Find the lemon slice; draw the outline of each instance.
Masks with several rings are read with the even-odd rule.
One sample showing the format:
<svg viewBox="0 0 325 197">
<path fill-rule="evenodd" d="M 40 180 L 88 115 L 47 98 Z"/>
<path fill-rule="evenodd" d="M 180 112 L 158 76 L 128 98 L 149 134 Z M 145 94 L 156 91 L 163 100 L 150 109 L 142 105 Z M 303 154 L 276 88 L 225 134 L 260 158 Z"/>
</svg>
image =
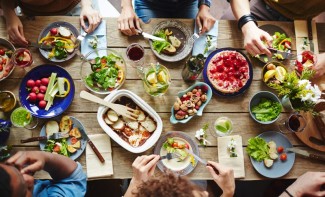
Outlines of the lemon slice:
<svg viewBox="0 0 325 197">
<path fill-rule="evenodd" d="M 281 67 L 283 66 L 280 66 L 276 67 L 276 69 L 275 78 L 281 82 L 283 82 L 284 79 L 287 72 L 286 72 L 285 68 Z"/>
<path fill-rule="evenodd" d="M 160 71 L 157 76 L 158 81 L 162 83 L 167 83 L 167 76 L 165 72 L 164 71 Z"/>
<path fill-rule="evenodd" d="M 156 74 L 157 73 L 154 72 L 150 73 L 147 77 L 147 81 L 152 84 L 156 84 L 157 83 L 157 79 Z"/>
<path fill-rule="evenodd" d="M 275 76 L 276 72 L 276 70 L 268 70 L 264 75 L 264 82 L 266 82 L 270 80 L 271 78 Z"/>
<path fill-rule="evenodd" d="M 220 131 L 221 132 L 225 133 L 229 131 L 230 130 L 232 130 L 232 126 L 230 121 L 226 119 L 225 120 L 223 119 L 221 120 L 219 120 L 216 125 L 216 129 Z"/>
</svg>

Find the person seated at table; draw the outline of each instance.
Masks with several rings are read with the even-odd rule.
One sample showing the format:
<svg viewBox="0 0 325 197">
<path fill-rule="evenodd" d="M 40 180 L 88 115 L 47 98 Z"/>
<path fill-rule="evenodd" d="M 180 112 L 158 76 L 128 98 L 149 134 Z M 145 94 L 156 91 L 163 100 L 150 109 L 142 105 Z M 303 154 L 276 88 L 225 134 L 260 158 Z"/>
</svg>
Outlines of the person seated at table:
<svg viewBox="0 0 325 197">
<path fill-rule="evenodd" d="M 19 18 L 16 14 L 14 9 L 18 6 L 21 8 L 23 14 L 29 16 L 42 16 L 65 15 L 80 15 L 80 19 L 81 25 L 86 32 L 90 33 L 96 29 L 99 24 L 101 20 L 101 16 L 97 10 L 93 9 L 92 4 L 92 0 L 0 0 L 1 6 L 3 10 L 3 14 L 6 20 L 7 28 L 8 35 L 10 40 L 16 45 L 27 46 L 28 42 L 24 35 L 23 25 Z M 89 24 L 87 27 L 84 20 L 87 20 Z"/>
<path fill-rule="evenodd" d="M 69 158 L 61 155 L 39 151 L 27 151 L 17 153 L 7 160 L 5 164 L 1 163 L 0 166 L 0 191 L 1 197 L 22 196 L 60 196 L 64 197 L 68 196 L 70 197 L 75 196 L 77 197 L 84 196 L 86 192 L 87 184 L 86 176 L 82 169 L 82 166 Z M 43 169 L 49 173 L 53 180 L 34 180 L 32 174 Z"/>
<path fill-rule="evenodd" d="M 325 5 L 324 0 L 315 0 L 311 1 L 299 0 L 283 0 L 279 1 L 275 0 L 253 0 L 249 2 L 249 0 L 227 0 L 230 1 L 231 9 L 226 12 L 220 19 L 234 20 L 238 20 L 238 26 L 243 33 L 244 37 L 244 47 L 251 55 L 264 54 L 271 56 L 271 52 L 267 48 L 264 43 L 265 42 L 271 47 L 272 38 L 269 34 L 261 29 L 257 25 L 256 20 L 277 21 L 291 21 L 299 19 L 308 20 L 306 19 L 311 19 L 316 16 L 325 11 Z M 324 54 L 318 54 L 318 60 L 315 66 L 316 73 L 316 77 L 322 76 L 325 71 L 325 58 Z"/>
<path fill-rule="evenodd" d="M 212 28 L 216 20 L 211 14 L 209 10 L 210 10 L 211 0 L 134 0 L 134 10 L 132 4 L 132 0 L 121 0 L 121 5 L 122 9 L 120 17 L 118 19 L 118 29 L 126 35 L 130 36 L 138 34 L 136 30 L 137 29 L 141 30 L 140 23 L 140 19 L 146 23 L 152 18 L 196 18 L 196 21 L 201 35 Z"/>
<path fill-rule="evenodd" d="M 325 172 L 308 172 L 298 177 L 298 178 L 295 182 L 290 185 L 280 196 L 281 197 L 288 197 L 295 196 L 293 197 L 312 196 L 325 196 Z"/>
<path fill-rule="evenodd" d="M 130 183 L 129 187 L 126 192 L 124 196 L 126 197 L 137 196 L 145 197 L 146 196 L 157 197 L 174 196 L 181 197 L 185 197 L 208 196 L 208 192 L 190 182 L 187 178 L 178 177 L 171 173 L 166 173 L 158 177 L 153 177 L 154 172 L 158 161 L 159 161 L 160 155 L 153 155 L 147 156 L 143 155 L 136 158 L 132 165 L 133 171 L 133 176 Z M 226 197 L 234 195 L 235 187 L 234 173 L 232 169 L 215 162 L 209 161 L 209 166 L 206 167 L 219 187 L 223 190 L 222 196 Z M 213 169 L 214 167 L 216 171 Z"/>
</svg>

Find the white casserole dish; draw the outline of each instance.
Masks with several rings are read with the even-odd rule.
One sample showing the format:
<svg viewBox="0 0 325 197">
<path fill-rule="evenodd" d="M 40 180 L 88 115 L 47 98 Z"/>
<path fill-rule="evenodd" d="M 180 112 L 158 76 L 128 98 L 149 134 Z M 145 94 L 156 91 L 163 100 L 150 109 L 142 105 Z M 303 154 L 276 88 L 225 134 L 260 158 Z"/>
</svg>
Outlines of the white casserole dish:
<svg viewBox="0 0 325 197">
<path fill-rule="evenodd" d="M 106 96 L 104 100 L 108 101 L 113 103 L 121 97 L 124 96 L 131 98 L 143 111 L 147 112 L 150 117 L 155 120 L 155 121 L 157 125 L 156 129 L 153 133 L 145 142 L 145 143 L 138 147 L 134 147 L 129 144 L 129 143 L 125 141 L 113 130 L 106 124 L 103 118 L 103 114 L 109 109 L 107 107 L 101 106 L 98 108 L 97 115 L 97 119 L 102 129 L 117 143 L 127 150 L 133 153 L 141 153 L 147 150 L 153 146 L 155 145 L 161 134 L 163 125 L 162 121 L 160 117 L 151 106 L 150 106 L 138 96 L 130 91 L 128 90 L 123 89 L 121 90 L 117 90 L 112 92 L 107 96 Z"/>
</svg>

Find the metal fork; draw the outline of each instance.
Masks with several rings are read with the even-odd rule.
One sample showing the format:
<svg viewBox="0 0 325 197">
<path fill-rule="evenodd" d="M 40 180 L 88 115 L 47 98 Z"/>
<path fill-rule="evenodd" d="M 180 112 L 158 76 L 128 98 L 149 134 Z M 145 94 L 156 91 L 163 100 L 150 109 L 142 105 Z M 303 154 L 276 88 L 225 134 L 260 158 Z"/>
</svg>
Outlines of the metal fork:
<svg viewBox="0 0 325 197">
<path fill-rule="evenodd" d="M 167 159 L 168 160 L 176 158 L 177 158 L 180 156 L 176 153 L 167 153 L 166 155 L 162 156 L 161 156 L 159 160 Z"/>
<path fill-rule="evenodd" d="M 83 91 L 80 92 L 80 97 L 87 100 L 103 105 L 108 107 L 115 111 L 118 114 L 134 120 L 138 117 L 138 113 L 137 115 L 136 112 L 137 110 L 131 108 L 120 104 L 115 104 L 104 100 L 90 93 L 83 90 Z"/>
<path fill-rule="evenodd" d="M 195 33 L 188 39 L 188 43 L 192 45 L 193 45 L 195 41 L 199 38 L 199 35 L 196 33 Z"/>
</svg>

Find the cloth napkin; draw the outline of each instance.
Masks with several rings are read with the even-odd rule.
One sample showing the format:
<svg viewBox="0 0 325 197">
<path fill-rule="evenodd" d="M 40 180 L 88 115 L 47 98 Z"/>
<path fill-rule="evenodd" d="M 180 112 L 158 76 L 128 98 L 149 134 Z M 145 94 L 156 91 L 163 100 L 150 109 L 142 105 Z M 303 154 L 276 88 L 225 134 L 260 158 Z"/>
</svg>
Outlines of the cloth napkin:
<svg viewBox="0 0 325 197">
<path fill-rule="evenodd" d="M 237 178 L 244 178 L 245 176 L 245 172 L 244 159 L 242 143 L 242 137 L 238 135 L 234 135 L 232 136 L 218 137 L 218 157 L 219 163 L 231 168 L 234 170 L 234 177 Z M 237 157 L 230 157 L 230 153 L 228 147 L 228 145 L 230 142 L 233 138 L 236 143 L 236 148 L 235 148 L 237 155 Z"/>
<path fill-rule="evenodd" d="M 213 51 L 217 48 L 218 27 L 219 22 L 220 21 L 216 21 L 214 25 L 210 30 L 199 37 L 195 42 L 193 48 L 192 55 L 195 56 L 201 53 L 202 54 L 206 57 Z M 207 36 L 208 35 L 212 36 L 211 47 L 209 47 L 209 49 L 207 53 L 203 54 L 206 46 L 206 42 Z M 196 23 L 195 22 L 195 27 L 194 32 L 198 34 L 199 30 Z"/>
<path fill-rule="evenodd" d="M 91 33 L 86 35 L 86 36 L 82 42 L 81 43 L 81 53 L 84 55 L 88 54 L 90 52 L 95 50 L 89 45 L 88 40 L 89 39 L 93 38 L 93 36 L 97 36 L 98 40 L 98 43 L 97 48 L 107 48 L 107 41 L 106 34 L 107 36 L 106 29 L 106 22 L 107 21 L 103 20 L 102 21 L 98 27 Z M 103 51 L 98 51 L 98 55 L 95 52 L 86 59 L 93 59 L 98 56 L 103 56 L 107 55 L 106 52 L 107 51 L 101 50 Z M 81 33 L 84 33 L 84 31 L 82 27 L 81 29 Z"/>
<path fill-rule="evenodd" d="M 87 144 L 86 151 L 86 155 L 87 177 L 90 178 L 104 178 L 113 175 L 113 170 L 112 155 L 111 144 L 109 136 L 106 134 L 92 134 L 94 135 L 89 135 L 90 140 L 91 140 L 101 154 L 105 160 L 106 161 L 102 164 L 92 149 L 89 144 Z"/>
</svg>

